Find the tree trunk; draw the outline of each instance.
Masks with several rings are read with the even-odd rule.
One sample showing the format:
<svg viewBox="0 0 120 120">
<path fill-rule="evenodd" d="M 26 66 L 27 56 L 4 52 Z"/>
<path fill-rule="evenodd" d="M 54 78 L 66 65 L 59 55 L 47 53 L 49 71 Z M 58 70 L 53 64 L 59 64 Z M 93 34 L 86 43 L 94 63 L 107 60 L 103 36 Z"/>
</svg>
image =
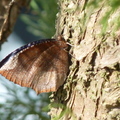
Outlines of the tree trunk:
<svg viewBox="0 0 120 120">
<path fill-rule="evenodd" d="M 0 3 L 0 43 L 4 42 L 10 34 L 12 32 L 14 25 L 15 24 L 20 11 L 21 7 L 27 7 L 28 4 L 30 0 L 23 0 L 25 1 L 21 0 L 1 0 Z"/>
<path fill-rule="evenodd" d="M 63 37 L 71 44 L 71 48 L 69 52 L 71 59 L 72 64 L 70 66 L 70 72 L 67 79 L 65 84 L 55 93 L 51 99 L 52 103 L 51 104 L 52 108 L 50 112 L 52 119 L 57 120 L 120 120 L 120 86 L 119 88 L 120 82 L 120 29 L 119 25 L 120 15 L 120 9 L 119 5 L 113 12 L 112 6 L 113 8 L 112 3 L 110 4 L 104 0 L 105 1 L 99 1 L 98 0 L 99 4 L 94 1 L 90 0 L 73 0 L 67 1 L 59 0 L 60 11 L 58 15 L 57 25 L 56 26 L 57 30 L 56 35 L 63 34 Z"/>
</svg>

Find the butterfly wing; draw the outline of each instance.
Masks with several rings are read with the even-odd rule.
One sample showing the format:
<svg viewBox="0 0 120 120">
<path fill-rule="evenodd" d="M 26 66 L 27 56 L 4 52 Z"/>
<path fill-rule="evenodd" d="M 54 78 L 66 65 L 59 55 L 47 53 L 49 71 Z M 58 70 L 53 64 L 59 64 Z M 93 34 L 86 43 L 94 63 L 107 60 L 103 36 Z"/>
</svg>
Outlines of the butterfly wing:
<svg viewBox="0 0 120 120">
<path fill-rule="evenodd" d="M 30 87 L 36 91 L 37 93 L 38 94 L 44 92 L 56 91 L 58 88 L 58 87 L 62 85 L 66 77 L 66 75 L 68 71 L 68 55 L 67 51 L 64 50 L 64 46 L 66 46 L 66 45 L 65 41 L 59 41 L 60 42 L 59 45 L 57 40 L 52 39 L 50 40 L 45 40 L 37 42 L 32 42 L 34 43 L 29 44 L 18 49 L 10 54 L 4 59 L 0 63 L 0 74 L 2 75 L 11 81 L 12 81 L 15 83 L 25 87 Z"/>
</svg>

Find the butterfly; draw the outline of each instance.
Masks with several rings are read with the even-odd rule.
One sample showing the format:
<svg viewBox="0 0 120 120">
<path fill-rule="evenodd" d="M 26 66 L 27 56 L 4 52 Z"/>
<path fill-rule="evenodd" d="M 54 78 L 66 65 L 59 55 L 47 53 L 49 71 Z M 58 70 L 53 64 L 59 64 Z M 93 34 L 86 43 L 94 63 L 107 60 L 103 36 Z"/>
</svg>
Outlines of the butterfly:
<svg viewBox="0 0 120 120">
<path fill-rule="evenodd" d="M 69 68 L 68 56 L 68 52 L 67 50 L 68 46 L 65 40 L 60 36 L 56 39 L 45 39 L 37 41 L 32 42 L 17 49 L 4 58 L 0 63 L 0 74 L 9 80 L 24 87 L 29 87 L 35 90 L 37 94 L 39 94 L 43 92 L 48 92 L 57 91 L 57 90 L 64 82 L 67 76 L 67 75 Z"/>
</svg>

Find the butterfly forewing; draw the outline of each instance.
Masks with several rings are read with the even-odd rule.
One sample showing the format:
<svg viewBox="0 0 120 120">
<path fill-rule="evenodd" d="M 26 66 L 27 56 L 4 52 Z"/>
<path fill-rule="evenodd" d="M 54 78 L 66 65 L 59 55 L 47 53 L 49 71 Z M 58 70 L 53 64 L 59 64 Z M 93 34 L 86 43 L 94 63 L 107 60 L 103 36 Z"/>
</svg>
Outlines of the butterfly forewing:
<svg viewBox="0 0 120 120">
<path fill-rule="evenodd" d="M 67 44 L 62 40 L 56 41 L 58 40 L 51 39 L 53 40 L 48 40 L 34 43 L 30 44 L 27 45 L 18 49 L 6 57 L 0 64 L 1 68 L 0 69 L 0 74 L 4 76 L 11 81 L 12 81 L 15 83 L 25 87 L 30 87 L 34 89 L 37 93 L 46 92 L 55 91 L 59 88 L 58 87 L 62 85 L 66 77 L 66 75 L 68 71 L 68 54 L 66 50 L 63 48 L 67 47 Z"/>
</svg>

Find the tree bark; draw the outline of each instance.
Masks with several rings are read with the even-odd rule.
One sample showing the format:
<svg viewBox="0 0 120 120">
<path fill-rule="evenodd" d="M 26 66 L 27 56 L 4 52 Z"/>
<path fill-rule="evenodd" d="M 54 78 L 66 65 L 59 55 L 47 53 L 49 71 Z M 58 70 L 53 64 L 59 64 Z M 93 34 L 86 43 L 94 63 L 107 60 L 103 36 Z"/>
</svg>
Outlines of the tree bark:
<svg viewBox="0 0 120 120">
<path fill-rule="evenodd" d="M 0 43 L 4 42 L 10 34 L 12 32 L 14 25 L 16 22 L 18 16 L 20 12 L 20 9 L 23 7 L 27 7 L 28 4 L 30 0 L 1 0 L 0 3 Z"/>
<path fill-rule="evenodd" d="M 71 59 L 72 64 L 70 66 L 70 72 L 67 79 L 65 84 L 52 96 L 51 100 L 51 104 L 52 108 L 50 112 L 52 119 L 57 120 L 120 120 L 120 109 L 119 111 L 120 105 L 120 69 L 120 28 L 116 28 L 117 24 L 117 19 L 120 18 L 120 7 L 109 14 L 107 22 L 102 22 L 107 24 L 102 24 L 101 20 L 106 16 L 112 8 L 104 1 L 106 0 L 100 1 L 96 5 L 90 0 L 77 0 L 65 1 L 59 0 L 60 11 L 58 14 L 58 16 L 56 28 L 57 28 L 56 35 L 62 34 L 66 41 L 67 41 L 71 44 L 71 48 L 69 52 Z"/>
</svg>

